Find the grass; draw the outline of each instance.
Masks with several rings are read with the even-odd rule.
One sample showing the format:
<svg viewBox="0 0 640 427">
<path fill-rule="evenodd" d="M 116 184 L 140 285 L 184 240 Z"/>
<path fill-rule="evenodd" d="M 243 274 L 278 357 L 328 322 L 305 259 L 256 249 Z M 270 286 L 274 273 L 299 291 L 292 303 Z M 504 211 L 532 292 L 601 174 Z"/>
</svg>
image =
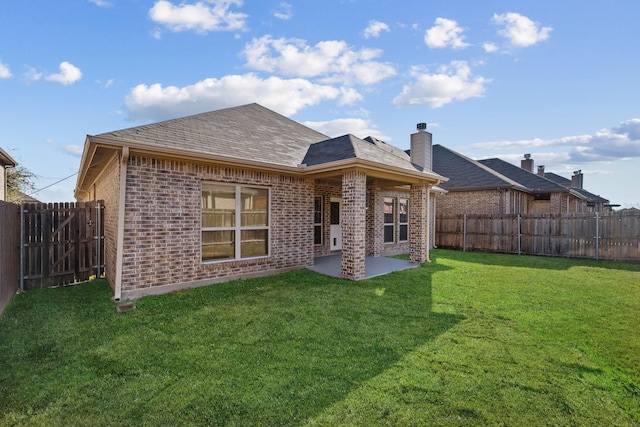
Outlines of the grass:
<svg viewBox="0 0 640 427">
<path fill-rule="evenodd" d="M 138 299 L 135 311 L 117 314 L 107 284 L 100 280 L 70 287 L 30 291 L 16 296 L 0 317 L 0 425 L 309 425 L 539 425 L 640 426 L 640 265 L 437 250 L 432 253 L 433 264 L 360 282 L 347 282 L 301 271 Z"/>
</svg>

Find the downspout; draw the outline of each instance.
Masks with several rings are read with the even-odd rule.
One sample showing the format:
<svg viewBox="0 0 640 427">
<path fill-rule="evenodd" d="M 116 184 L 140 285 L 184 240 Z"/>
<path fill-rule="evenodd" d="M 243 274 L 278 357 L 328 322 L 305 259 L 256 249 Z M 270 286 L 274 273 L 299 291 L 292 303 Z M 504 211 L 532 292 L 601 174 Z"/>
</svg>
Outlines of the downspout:
<svg viewBox="0 0 640 427">
<path fill-rule="evenodd" d="M 126 181 L 127 173 L 127 165 L 129 157 L 129 147 L 124 146 L 122 150 L 120 173 L 118 215 L 117 240 L 116 259 L 115 289 L 114 290 L 114 300 L 118 302 L 121 298 L 123 261 L 124 245 L 125 210 Z"/>
</svg>

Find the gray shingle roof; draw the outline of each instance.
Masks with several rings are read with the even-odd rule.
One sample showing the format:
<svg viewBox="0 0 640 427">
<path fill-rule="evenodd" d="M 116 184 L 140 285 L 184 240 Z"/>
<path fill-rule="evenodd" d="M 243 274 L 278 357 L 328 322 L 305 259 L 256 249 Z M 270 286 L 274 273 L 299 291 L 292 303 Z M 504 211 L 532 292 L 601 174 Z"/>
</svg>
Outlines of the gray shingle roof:
<svg viewBox="0 0 640 427">
<path fill-rule="evenodd" d="M 135 127 L 101 134 L 96 136 L 132 141 L 158 149 L 175 149 L 194 154 L 208 154 L 242 160 L 259 161 L 276 165 L 295 167 L 302 162 L 310 144 L 328 139 L 329 137 L 255 103 Z"/>
<path fill-rule="evenodd" d="M 565 187 L 547 179 L 523 169 L 522 168 L 497 158 L 479 160 L 480 163 L 509 178 L 534 192 L 564 192 L 569 191 Z"/>
<path fill-rule="evenodd" d="M 438 144 L 433 146 L 433 171 L 449 178 L 448 182 L 440 184 L 441 187 L 450 191 L 461 190 L 473 190 L 491 188 L 512 188 L 526 191 L 526 189 L 513 180 L 472 159 Z"/>
<path fill-rule="evenodd" d="M 572 191 L 576 192 L 589 201 L 592 202 L 608 203 L 610 201 L 598 195 L 593 194 L 586 190 L 578 188 L 571 188 Z"/>
<path fill-rule="evenodd" d="M 571 180 L 562 176 L 549 172 L 545 172 L 544 175 L 545 178 L 565 187 L 571 187 Z"/>
<path fill-rule="evenodd" d="M 422 171 L 422 168 L 410 162 L 409 158 L 404 151 L 392 146 L 384 147 L 380 147 L 371 139 L 363 140 L 352 135 L 345 135 L 338 137 L 312 144 L 309 149 L 303 161 L 308 166 L 313 166 L 343 160 L 355 158 L 370 161 L 411 171 Z"/>
</svg>

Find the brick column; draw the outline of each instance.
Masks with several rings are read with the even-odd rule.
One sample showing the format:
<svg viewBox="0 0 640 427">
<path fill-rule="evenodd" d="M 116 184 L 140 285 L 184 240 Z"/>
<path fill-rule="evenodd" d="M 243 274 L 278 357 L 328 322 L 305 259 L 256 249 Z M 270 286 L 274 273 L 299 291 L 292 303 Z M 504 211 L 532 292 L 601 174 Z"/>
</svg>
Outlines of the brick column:
<svg viewBox="0 0 640 427">
<path fill-rule="evenodd" d="M 409 230 L 410 252 L 410 261 L 416 263 L 430 262 L 429 257 L 429 191 L 430 187 L 427 185 L 419 185 L 415 184 L 411 186 L 410 194 L 409 215 Z"/>
<path fill-rule="evenodd" d="M 343 278 L 353 280 L 359 280 L 365 277 L 366 231 L 366 173 L 355 171 L 348 171 L 343 174 L 342 187 L 343 195 L 342 218 L 342 252 L 341 261 Z"/>
<path fill-rule="evenodd" d="M 373 222 L 372 226 L 373 226 L 372 234 L 373 238 L 372 247 L 372 256 L 381 256 L 384 248 L 384 226 L 383 197 L 380 189 L 375 189 L 372 198 L 372 203 L 368 210 L 372 210 Z"/>
</svg>

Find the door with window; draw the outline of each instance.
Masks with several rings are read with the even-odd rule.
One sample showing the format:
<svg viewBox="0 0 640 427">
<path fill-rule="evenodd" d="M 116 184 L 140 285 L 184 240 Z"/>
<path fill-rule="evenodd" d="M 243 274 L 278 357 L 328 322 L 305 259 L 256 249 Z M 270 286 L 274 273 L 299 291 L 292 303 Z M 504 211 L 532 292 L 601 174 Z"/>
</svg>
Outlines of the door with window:
<svg viewBox="0 0 640 427">
<path fill-rule="evenodd" d="M 338 198 L 331 198 L 330 205 L 330 250 L 342 250 L 342 240 L 341 217 L 341 208 L 342 200 Z"/>
</svg>

